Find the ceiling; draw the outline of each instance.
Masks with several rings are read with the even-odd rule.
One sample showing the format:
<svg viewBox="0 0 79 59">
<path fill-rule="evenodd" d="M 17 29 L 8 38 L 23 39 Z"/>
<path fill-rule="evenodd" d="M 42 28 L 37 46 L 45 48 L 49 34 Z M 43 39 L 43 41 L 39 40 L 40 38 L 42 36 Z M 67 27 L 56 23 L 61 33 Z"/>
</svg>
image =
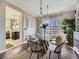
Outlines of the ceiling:
<svg viewBox="0 0 79 59">
<path fill-rule="evenodd" d="M 69 11 L 70 10 L 74 10 L 76 7 L 78 3 L 78 0 L 43 0 L 43 5 L 42 3 L 43 7 L 43 13 L 44 15 L 47 14 L 47 10 L 46 6 L 48 3 L 49 8 L 48 6 L 48 13 L 50 14 L 54 14 L 60 12 Z M 18 7 L 31 14 L 34 16 L 39 16 L 40 14 L 40 0 L 6 0 Z"/>
</svg>

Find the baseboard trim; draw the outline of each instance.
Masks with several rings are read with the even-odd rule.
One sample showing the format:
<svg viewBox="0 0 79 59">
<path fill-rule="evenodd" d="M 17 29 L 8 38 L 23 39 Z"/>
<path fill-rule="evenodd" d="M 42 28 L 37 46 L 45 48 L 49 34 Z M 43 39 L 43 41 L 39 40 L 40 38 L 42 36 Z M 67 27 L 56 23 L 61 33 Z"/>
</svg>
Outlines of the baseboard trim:
<svg viewBox="0 0 79 59">
<path fill-rule="evenodd" d="M 0 54 L 12 49 L 13 49 L 23 44 L 27 43 L 27 41 L 24 42 L 16 46 L 10 47 L 12 48 L 5 49 L 1 51 L 0 50 Z"/>
</svg>

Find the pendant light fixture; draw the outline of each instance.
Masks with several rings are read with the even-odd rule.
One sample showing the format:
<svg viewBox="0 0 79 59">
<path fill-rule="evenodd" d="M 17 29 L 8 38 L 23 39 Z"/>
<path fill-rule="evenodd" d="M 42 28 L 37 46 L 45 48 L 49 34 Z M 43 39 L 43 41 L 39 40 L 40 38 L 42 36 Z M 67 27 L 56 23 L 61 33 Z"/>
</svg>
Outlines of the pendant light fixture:
<svg viewBox="0 0 79 59">
<path fill-rule="evenodd" d="M 44 41 L 45 39 L 45 30 L 48 25 L 47 23 L 43 23 L 44 22 L 43 19 L 43 11 L 42 13 L 43 9 L 42 6 L 43 8 L 42 3 L 44 1 L 40 0 L 40 17 L 43 22 L 42 22 L 41 28 L 43 28 L 44 32 Z M 46 6 L 47 8 L 47 19 L 48 17 L 48 5 Z"/>
</svg>

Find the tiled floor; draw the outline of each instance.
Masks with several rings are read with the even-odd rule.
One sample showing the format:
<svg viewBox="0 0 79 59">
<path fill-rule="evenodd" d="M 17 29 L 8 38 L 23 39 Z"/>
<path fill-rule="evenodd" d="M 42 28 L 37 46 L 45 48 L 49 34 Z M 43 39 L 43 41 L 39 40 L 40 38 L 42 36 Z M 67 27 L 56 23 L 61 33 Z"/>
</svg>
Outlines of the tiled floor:
<svg viewBox="0 0 79 59">
<path fill-rule="evenodd" d="M 27 50 L 28 44 L 23 44 L 13 49 L 7 51 L 7 52 L 0 54 L 0 59 L 29 59 L 30 53 L 31 52 L 29 47 Z M 62 55 L 62 59 L 79 59 L 79 58 L 75 53 L 69 46 L 65 45 L 64 45 L 61 55 Z M 48 54 L 49 56 L 48 50 L 47 52 L 43 57 L 43 59 L 50 59 L 48 57 Z M 57 55 L 56 57 L 55 54 L 52 53 L 51 55 L 51 59 L 56 59 L 57 59 Z M 31 59 L 37 59 L 36 56 L 38 55 L 34 53 L 35 54 L 33 54 Z M 41 57 L 43 56 L 40 56 L 40 59 L 42 59 Z M 54 57 L 55 57 L 56 58 L 54 58 Z"/>
</svg>

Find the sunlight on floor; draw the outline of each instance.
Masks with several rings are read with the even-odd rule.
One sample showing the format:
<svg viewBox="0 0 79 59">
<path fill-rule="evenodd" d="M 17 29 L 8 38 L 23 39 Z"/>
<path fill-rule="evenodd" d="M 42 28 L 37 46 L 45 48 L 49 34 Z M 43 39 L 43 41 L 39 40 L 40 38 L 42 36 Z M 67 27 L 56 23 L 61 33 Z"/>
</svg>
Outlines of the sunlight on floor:
<svg viewBox="0 0 79 59">
<path fill-rule="evenodd" d="M 22 40 L 20 39 L 15 40 L 9 39 L 7 39 L 6 42 L 6 48 L 14 47 L 19 45 L 22 44 Z"/>
</svg>

